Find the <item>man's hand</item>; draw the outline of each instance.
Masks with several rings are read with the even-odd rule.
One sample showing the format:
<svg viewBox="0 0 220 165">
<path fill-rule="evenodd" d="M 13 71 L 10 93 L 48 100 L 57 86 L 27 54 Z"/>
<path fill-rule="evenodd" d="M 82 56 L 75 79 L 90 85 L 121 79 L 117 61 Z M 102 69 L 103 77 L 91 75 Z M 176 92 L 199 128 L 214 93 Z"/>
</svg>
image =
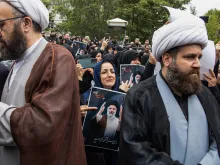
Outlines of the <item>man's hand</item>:
<svg viewBox="0 0 220 165">
<path fill-rule="evenodd" d="M 152 53 L 151 51 L 149 54 L 149 63 L 156 65 L 157 60 L 155 58 Z"/>
<path fill-rule="evenodd" d="M 103 40 L 101 48 L 101 50 L 105 50 L 106 46 L 107 48 L 108 42 L 105 40 Z"/>
<path fill-rule="evenodd" d="M 100 108 L 99 112 L 97 113 L 100 117 L 104 111 L 106 102 L 104 102 Z"/>
<path fill-rule="evenodd" d="M 84 117 L 87 111 L 90 111 L 97 110 L 97 107 L 88 107 L 88 105 L 82 105 L 80 106 L 81 116 Z"/>
<path fill-rule="evenodd" d="M 217 85 L 217 78 L 216 78 L 214 73 L 210 68 L 209 70 L 210 74 L 206 73 L 202 74 L 204 75 L 204 79 L 208 82 L 208 87 L 213 87 Z"/>
</svg>

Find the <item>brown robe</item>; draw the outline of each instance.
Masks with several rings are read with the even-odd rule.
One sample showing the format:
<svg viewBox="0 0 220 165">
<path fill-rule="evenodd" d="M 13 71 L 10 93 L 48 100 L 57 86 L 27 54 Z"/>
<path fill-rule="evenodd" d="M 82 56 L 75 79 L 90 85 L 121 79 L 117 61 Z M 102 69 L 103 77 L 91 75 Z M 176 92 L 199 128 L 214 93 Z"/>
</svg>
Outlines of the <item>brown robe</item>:
<svg viewBox="0 0 220 165">
<path fill-rule="evenodd" d="M 26 84 L 25 91 L 26 104 L 22 107 L 15 110 L 12 114 L 10 120 L 12 136 L 20 151 L 20 165 L 86 165 L 86 160 L 83 141 L 80 112 L 79 98 L 79 89 L 75 63 L 73 58 L 69 51 L 63 47 L 54 44 L 48 43 L 46 47 L 34 65 L 29 78 Z"/>
</svg>

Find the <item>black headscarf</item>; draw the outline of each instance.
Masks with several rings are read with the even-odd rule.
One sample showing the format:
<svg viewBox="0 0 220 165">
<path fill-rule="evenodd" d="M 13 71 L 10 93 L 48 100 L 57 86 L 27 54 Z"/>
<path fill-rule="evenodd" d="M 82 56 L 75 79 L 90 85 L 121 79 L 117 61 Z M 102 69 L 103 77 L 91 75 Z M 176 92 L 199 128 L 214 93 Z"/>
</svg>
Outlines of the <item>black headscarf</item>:
<svg viewBox="0 0 220 165">
<path fill-rule="evenodd" d="M 132 60 L 133 60 L 138 57 L 139 59 L 139 53 L 135 50 L 124 50 L 126 51 L 119 52 L 115 55 L 115 59 L 114 59 L 117 69 L 117 76 L 120 72 L 120 65 L 123 64 L 130 64 Z"/>
<path fill-rule="evenodd" d="M 114 55 L 110 53 L 106 53 L 108 54 L 104 54 L 103 59 L 103 60 L 107 59 L 111 59 L 113 62 L 114 64 Z"/>
<path fill-rule="evenodd" d="M 98 53 L 102 53 L 101 52 L 97 50 L 94 50 L 90 52 L 91 56 L 91 58 L 96 58 L 96 56 Z"/>
<path fill-rule="evenodd" d="M 9 70 L 4 64 L 0 63 L 0 78 L 1 76 L 0 81 L 0 97 L 1 97 L 5 82 L 9 73 Z"/>
</svg>

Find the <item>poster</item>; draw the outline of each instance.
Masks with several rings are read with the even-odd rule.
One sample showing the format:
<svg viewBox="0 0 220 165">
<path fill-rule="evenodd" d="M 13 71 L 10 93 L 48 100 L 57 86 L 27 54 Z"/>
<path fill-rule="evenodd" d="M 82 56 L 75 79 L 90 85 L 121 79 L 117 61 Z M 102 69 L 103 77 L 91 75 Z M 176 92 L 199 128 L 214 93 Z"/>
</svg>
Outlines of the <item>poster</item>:
<svg viewBox="0 0 220 165">
<path fill-rule="evenodd" d="M 121 65 L 120 66 L 120 84 L 127 82 L 125 81 L 131 82 L 131 88 L 134 85 L 139 83 L 141 79 L 141 75 L 143 74 L 145 67 L 141 65 L 129 64 L 123 64 Z"/>
<path fill-rule="evenodd" d="M 120 132 L 120 125 L 121 117 L 123 109 L 123 105 L 125 97 L 125 94 L 123 93 L 118 92 L 105 89 L 101 88 L 93 87 L 90 94 L 88 105 L 90 107 L 97 107 L 97 110 L 89 111 L 86 114 L 83 126 L 83 130 L 84 142 L 85 146 L 89 146 L 97 148 L 102 148 L 104 149 L 117 151 L 119 150 Z"/>
</svg>

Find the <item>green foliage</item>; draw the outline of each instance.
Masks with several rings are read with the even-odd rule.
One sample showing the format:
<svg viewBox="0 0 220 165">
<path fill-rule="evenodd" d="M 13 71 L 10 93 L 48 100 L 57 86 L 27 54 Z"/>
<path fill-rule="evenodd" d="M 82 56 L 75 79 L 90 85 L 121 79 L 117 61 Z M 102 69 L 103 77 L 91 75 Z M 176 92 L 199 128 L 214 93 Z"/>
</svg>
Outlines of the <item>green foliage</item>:
<svg viewBox="0 0 220 165">
<path fill-rule="evenodd" d="M 209 16 L 209 23 L 207 23 L 207 28 L 209 39 L 214 41 L 216 44 L 219 40 L 220 42 L 220 10 L 214 9 L 210 10 L 206 13 L 206 16 Z"/>
<path fill-rule="evenodd" d="M 151 39 L 153 32 L 165 23 L 168 18 L 168 13 L 161 5 L 165 5 L 177 8 L 183 8 L 182 6 L 189 3 L 191 0 L 62 0 L 53 0 L 53 8 L 55 13 L 59 13 L 67 21 L 65 21 L 57 26 L 61 31 L 66 32 L 70 32 L 74 35 L 79 35 L 83 36 L 88 35 L 91 37 L 96 37 L 100 38 L 104 36 L 106 32 L 110 32 L 111 36 L 114 32 L 107 27 L 107 20 L 109 20 L 117 17 L 128 21 L 127 33 L 132 41 L 137 37 L 143 41 L 146 39 Z M 118 30 L 118 36 L 121 34 L 123 37 L 123 30 Z M 49 1 L 51 4 L 52 0 L 45 0 L 48 6 L 48 1 Z"/>
</svg>

